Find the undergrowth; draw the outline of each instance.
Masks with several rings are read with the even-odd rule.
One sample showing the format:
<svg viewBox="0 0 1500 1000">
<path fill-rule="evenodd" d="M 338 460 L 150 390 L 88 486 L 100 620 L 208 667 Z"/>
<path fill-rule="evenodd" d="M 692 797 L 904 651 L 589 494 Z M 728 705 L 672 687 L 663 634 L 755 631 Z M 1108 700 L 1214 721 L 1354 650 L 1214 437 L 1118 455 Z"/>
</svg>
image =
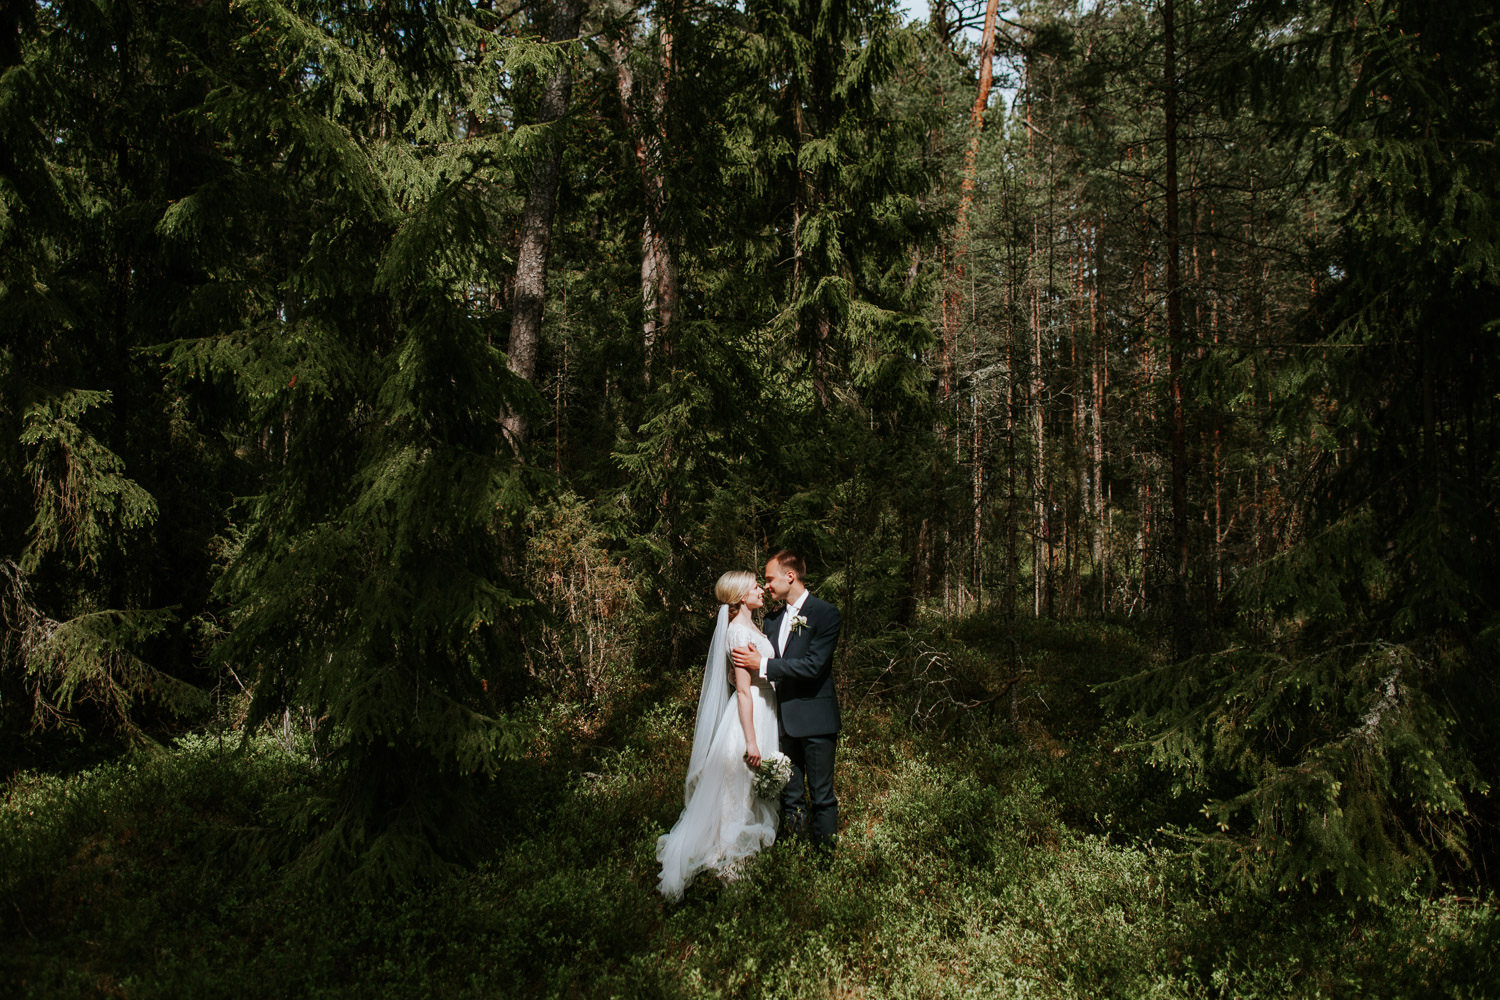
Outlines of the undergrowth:
<svg viewBox="0 0 1500 1000">
<path fill-rule="evenodd" d="M 655 893 L 654 839 L 676 818 L 691 727 L 692 677 L 650 689 L 614 718 L 582 724 L 559 706 L 528 706 L 529 754 L 494 781 L 485 809 L 493 824 L 493 849 L 482 863 L 398 898 L 366 902 L 300 887 L 272 861 L 273 801 L 314 781 L 307 759 L 268 736 L 240 746 L 201 736 L 66 776 L 26 773 L 11 778 L 0 814 L 0 977 L 18 997 L 243 998 L 740 997 L 746 998 L 1490 996 L 1500 939 L 1494 900 L 1413 890 L 1379 907 L 1324 896 L 1238 894 L 1155 831 L 1177 808 L 1139 760 L 1122 750 L 1118 725 L 1100 712 L 1090 689 L 1146 654 L 1125 635 L 1027 626 L 1025 675 L 1002 703 L 913 719 L 900 683 L 850 714 L 839 754 L 842 842 L 830 862 L 783 843 L 757 857 L 737 882 L 701 878 L 675 907 Z M 947 647 L 964 669 L 979 672 L 999 628 L 980 624 L 927 642 Z"/>
</svg>

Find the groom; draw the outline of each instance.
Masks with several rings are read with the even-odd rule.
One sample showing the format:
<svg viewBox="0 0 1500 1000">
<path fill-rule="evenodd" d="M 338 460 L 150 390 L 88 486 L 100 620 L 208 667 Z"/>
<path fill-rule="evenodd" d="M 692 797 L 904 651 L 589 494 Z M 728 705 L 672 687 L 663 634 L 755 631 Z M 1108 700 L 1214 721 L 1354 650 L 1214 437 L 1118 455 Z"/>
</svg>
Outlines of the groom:
<svg viewBox="0 0 1500 1000">
<path fill-rule="evenodd" d="M 832 673 L 832 660 L 842 624 L 838 609 L 812 595 L 804 585 L 804 562 L 794 551 L 782 550 L 768 561 L 765 575 L 767 588 L 775 599 L 785 602 L 781 611 L 767 617 L 764 630 L 778 655 L 764 661 L 754 647 L 737 647 L 731 654 L 736 666 L 756 672 L 774 684 L 777 696 L 781 749 L 792 763 L 792 776 L 781 797 L 787 833 L 808 836 L 819 850 L 832 849 L 837 830 L 837 802 L 833 787 L 834 752 L 840 727 L 840 715 Z"/>
</svg>

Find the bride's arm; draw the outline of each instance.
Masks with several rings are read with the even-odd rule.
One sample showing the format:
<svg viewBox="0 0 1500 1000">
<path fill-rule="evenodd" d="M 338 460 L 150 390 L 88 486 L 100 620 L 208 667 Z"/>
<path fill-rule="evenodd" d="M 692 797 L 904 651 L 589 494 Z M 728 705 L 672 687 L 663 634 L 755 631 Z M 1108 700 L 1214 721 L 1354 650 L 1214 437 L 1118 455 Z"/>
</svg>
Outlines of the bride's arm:
<svg viewBox="0 0 1500 1000">
<path fill-rule="evenodd" d="M 749 671 L 734 668 L 734 674 L 738 715 L 745 739 L 746 750 L 745 759 L 751 767 L 758 767 L 761 757 L 754 730 L 754 709 L 751 692 L 751 680 Z"/>
</svg>

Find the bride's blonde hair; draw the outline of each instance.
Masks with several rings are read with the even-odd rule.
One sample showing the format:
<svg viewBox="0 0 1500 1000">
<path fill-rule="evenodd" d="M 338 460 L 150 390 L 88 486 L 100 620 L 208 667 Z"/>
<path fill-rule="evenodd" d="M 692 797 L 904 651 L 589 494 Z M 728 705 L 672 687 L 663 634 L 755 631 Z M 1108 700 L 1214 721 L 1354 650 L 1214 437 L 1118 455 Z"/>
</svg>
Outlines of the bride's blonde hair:
<svg viewBox="0 0 1500 1000">
<path fill-rule="evenodd" d="M 746 570 L 734 570 L 723 573 L 715 585 L 715 595 L 721 603 L 730 605 L 730 613 L 731 617 L 737 613 L 744 598 L 757 581 L 754 573 Z"/>
</svg>

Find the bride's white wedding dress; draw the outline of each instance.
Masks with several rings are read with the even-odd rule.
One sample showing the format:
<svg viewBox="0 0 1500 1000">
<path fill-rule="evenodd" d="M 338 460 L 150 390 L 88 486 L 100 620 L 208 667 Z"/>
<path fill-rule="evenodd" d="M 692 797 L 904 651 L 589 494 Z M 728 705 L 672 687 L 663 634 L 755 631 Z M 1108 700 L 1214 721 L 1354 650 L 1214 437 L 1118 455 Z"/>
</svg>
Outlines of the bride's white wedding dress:
<svg viewBox="0 0 1500 1000">
<path fill-rule="evenodd" d="M 727 623 L 727 606 L 722 608 L 705 669 L 695 728 L 694 744 L 685 785 L 684 809 L 669 833 L 658 838 L 656 855 L 661 867 L 659 889 L 668 900 L 678 901 L 695 876 L 707 869 L 731 878 L 737 865 L 774 841 L 779 814 L 777 800 L 757 798 L 752 789 L 753 774 L 743 758 L 747 746 L 738 714 L 729 650 L 739 646 L 754 645 L 764 657 L 772 656 L 771 642 L 757 629 L 737 622 Z M 779 752 L 775 695 L 765 680 L 752 685 L 753 727 L 762 758 Z"/>
</svg>

